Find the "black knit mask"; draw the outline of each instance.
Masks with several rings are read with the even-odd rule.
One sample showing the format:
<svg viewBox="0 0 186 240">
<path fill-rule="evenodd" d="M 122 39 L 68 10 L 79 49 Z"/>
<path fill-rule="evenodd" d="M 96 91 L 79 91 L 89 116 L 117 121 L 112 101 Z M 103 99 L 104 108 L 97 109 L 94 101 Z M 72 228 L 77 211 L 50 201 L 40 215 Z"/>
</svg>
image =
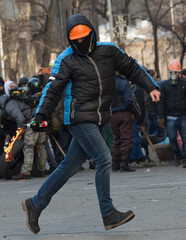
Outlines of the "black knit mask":
<svg viewBox="0 0 186 240">
<path fill-rule="evenodd" d="M 85 39 L 81 42 L 77 42 L 76 40 L 73 40 L 74 47 L 76 51 L 82 55 L 89 55 L 89 54 L 92 50 L 93 46 L 93 42 L 92 37 L 93 39 L 92 32 L 90 32 L 88 36 L 84 38 Z"/>
</svg>

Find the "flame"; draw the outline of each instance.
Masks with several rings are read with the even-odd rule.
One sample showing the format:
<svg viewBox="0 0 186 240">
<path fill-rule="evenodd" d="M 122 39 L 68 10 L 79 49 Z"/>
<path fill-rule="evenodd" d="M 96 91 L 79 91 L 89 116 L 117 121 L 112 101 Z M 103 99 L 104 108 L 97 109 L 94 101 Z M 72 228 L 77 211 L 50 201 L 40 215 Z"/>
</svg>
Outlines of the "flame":
<svg viewBox="0 0 186 240">
<path fill-rule="evenodd" d="M 16 132 L 16 136 L 13 136 L 7 147 L 4 149 L 5 154 L 6 152 L 5 156 L 6 162 L 12 162 L 14 159 L 12 151 L 13 146 L 15 142 L 19 137 L 19 136 L 23 134 L 24 130 L 23 128 L 18 128 Z"/>
</svg>

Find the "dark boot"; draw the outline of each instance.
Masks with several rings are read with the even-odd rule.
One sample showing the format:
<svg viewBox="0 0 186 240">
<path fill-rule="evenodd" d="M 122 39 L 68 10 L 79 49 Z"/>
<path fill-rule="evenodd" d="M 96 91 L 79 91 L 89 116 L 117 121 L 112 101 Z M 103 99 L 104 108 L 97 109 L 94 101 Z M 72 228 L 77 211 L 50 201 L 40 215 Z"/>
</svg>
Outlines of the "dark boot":
<svg viewBox="0 0 186 240">
<path fill-rule="evenodd" d="M 176 156 L 175 159 L 175 165 L 177 168 L 180 164 L 181 157 L 180 156 Z"/>
<path fill-rule="evenodd" d="M 95 164 L 93 160 L 89 160 L 89 169 L 91 170 L 95 170 Z"/>
<path fill-rule="evenodd" d="M 132 151 L 129 151 L 125 153 L 126 154 L 121 155 L 120 170 L 120 172 L 133 172 L 137 170 L 135 169 L 133 169 L 129 167 L 129 162 L 130 152 Z"/>
<path fill-rule="evenodd" d="M 120 167 L 120 171 L 121 173 L 126 172 L 135 172 L 136 170 L 137 169 L 133 169 L 128 166 L 127 167 L 121 168 Z"/>
<path fill-rule="evenodd" d="M 56 168 L 57 167 L 50 166 L 49 170 L 46 170 L 45 173 L 46 175 L 50 175 Z"/>
<path fill-rule="evenodd" d="M 131 220 L 135 217 L 135 214 L 130 210 L 125 213 L 126 212 L 120 212 L 116 210 L 116 211 L 113 212 L 105 218 L 103 220 L 104 225 L 106 230 L 109 230 L 118 226 L 126 223 Z"/>
<path fill-rule="evenodd" d="M 29 199 L 23 200 L 22 203 L 23 210 L 26 211 L 26 218 L 27 216 L 26 221 L 27 225 L 30 230 L 31 231 L 35 234 L 37 234 L 40 230 L 40 228 L 38 222 L 39 217 L 41 213 L 41 212 L 34 207 L 32 202 L 31 198 Z"/>
<path fill-rule="evenodd" d="M 12 178 L 14 180 L 20 180 L 27 179 L 31 179 L 31 175 L 29 175 L 20 173 L 16 175 L 13 175 Z"/>
<path fill-rule="evenodd" d="M 186 161 L 184 161 L 183 164 L 183 168 L 186 168 Z"/>
<path fill-rule="evenodd" d="M 36 170 L 33 170 L 31 175 L 33 176 L 31 177 L 45 177 L 46 176 L 45 171 L 40 171 L 35 169 Z"/>
</svg>

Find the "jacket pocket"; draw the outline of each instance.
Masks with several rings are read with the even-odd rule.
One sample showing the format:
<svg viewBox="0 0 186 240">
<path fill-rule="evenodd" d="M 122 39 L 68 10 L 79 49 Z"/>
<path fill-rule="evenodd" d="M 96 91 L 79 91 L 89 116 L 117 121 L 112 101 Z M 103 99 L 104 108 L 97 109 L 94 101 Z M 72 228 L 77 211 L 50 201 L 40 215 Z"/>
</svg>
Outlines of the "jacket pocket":
<svg viewBox="0 0 186 240">
<path fill-rule="evenodd" d="M 74 118 L 75 112 L 75 107 L 76 99 L 72 99 L 71 108 L 71 118 Z"/>
</svg>

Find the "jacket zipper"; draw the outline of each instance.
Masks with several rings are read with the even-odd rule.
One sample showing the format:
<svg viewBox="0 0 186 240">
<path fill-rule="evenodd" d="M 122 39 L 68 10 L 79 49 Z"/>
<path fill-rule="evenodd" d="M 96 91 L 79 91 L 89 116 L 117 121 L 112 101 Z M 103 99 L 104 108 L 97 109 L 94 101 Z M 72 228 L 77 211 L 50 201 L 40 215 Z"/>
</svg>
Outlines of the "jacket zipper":
<svg viewBox="0 0 186 240">
<path fill-rule="evenodd" d="M 102 104 L 102 99 L 101 101 L 103 86 L 102 88 L 102 83 L 100 74 L 96 64 L 92 58 L 88 56 L 89 61 L 90 60 L 94 67 L 97 74 L 99 85 L 100 92 L 99 95 L 98 100 L 98 104 L 97 113 L 99 118 L 98 125 L 101 125 L 102 121 L 102 117 L 100 112 L 100 108 Z"/>
<path fill-rule="evenodd" d="M 72 101 L 71 110 L 72 108 L 71 113 L 71 118 L 74 118 L 75 110 L 75 105 L 76 99 L 73 99 Z"/>
</svg>

